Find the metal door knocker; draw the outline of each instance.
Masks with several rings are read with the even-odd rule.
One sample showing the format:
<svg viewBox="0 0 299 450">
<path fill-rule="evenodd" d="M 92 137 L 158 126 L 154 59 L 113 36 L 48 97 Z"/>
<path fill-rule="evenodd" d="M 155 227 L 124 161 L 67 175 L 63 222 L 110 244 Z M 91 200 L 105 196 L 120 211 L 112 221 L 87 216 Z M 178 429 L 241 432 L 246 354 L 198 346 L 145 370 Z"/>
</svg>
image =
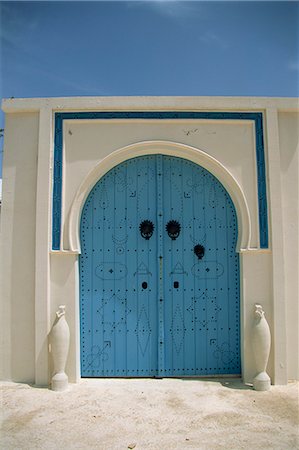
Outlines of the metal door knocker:
<svg viewBox="0 0 299 450">
<path fill-rule="evenodd" d="M 166 226 L 166 230 L 170 238 L 173 240 L 177 239 L 178 235 L 179 236 L 181 228 L 180 224 L 176 220 L 172 220 L 168 222 Z"/>
<path fill-rule="evenodd" d="M 144 239 L 148 240 L 152 237 L 154 230 L 154 224 L 149 220 L 145 220 L 143 221 L 142 221 L 139 228 L 140 230 L 141 235 Z"/>
<path fill-rule="evenodd" d="M 199 258 L 197 259 L 202 259 L 205 253 L 205 249 L 202 245 L 198 244 L 194 246 L 194 250 L 193 248 L 195 255 Z"/>
</svg>

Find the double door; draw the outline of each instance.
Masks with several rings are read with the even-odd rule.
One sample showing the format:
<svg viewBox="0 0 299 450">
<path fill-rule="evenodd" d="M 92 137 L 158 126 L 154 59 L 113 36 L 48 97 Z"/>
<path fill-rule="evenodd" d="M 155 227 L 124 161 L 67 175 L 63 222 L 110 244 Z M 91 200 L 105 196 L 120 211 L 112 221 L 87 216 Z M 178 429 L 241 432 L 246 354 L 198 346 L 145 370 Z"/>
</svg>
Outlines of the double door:
<svg viewBox="0 0 299 450">
<path fill-rule="evenodd" d="M 182 158 L 160 155 L 150 155 L 131 159 L 115 167 L 99 180 L 90 193 L 83 208 L 81 220 L 80 292 L 81 336 L 81 375 L 87 377 L 119 377 L 196 376 L 214 374 L 240 374 L 239 325 L 239 260 L 236 252 L 237 230 L 237 218 L 232 200 L 220 182 L 204 168 Z"/>
</svg>

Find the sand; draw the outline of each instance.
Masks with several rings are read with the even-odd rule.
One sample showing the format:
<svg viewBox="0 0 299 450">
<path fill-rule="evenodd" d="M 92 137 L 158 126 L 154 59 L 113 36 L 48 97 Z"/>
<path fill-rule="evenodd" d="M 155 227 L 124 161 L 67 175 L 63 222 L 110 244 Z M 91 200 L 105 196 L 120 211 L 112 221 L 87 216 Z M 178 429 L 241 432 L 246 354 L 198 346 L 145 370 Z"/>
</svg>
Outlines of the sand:
<svg viewBox="0 0 299 450">
<path fill-rule="evenodd" d="M 221 449 L 299 449 L 298 428 L 298 383 L 290 383 L 286 386 L 272 386 L 269 392 L 257 392 L 248 386 L 244 386 L 240 380 L 230 379 L 155 379 L 86 379 L 77 384 L 71 384 L 67 391 L 59 393 L 43 388 L 38 388 L 25 384 L 6 382 L 1 384 L 2 408 L 1 449 L 10 450 L 54 449 L 59 450 L 83 449 L 118 450 L 133 448 L 137 450 L 158 449 L 210 449 L 214 450 Z"/>
</svg>

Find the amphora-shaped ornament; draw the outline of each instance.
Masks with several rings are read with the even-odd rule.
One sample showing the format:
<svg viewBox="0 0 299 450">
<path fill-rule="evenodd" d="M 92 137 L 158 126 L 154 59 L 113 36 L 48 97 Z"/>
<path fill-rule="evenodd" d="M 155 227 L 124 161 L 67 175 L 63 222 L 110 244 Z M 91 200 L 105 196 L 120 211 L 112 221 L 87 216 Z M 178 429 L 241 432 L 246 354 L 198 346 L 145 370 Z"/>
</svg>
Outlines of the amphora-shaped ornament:
<svg viewBox="0 0 299 450">
<path fill-rule="evenodd" d="M 271 382 L 270 378 L 266 372 L 266 369 L 269 357 L 271 344 L 271 336 L 269 326 L 266 320 L 264 311 L 261 305 L 257 304 L 255 306 L 255 315 L 252 333 L 252 343 L 257 373 L 253 381 L 253 386 L 255 390 L 260 391 L 265 391 L 270 389 Z"/>
<path fill-rule="evenodd" d="M 51 351 L 53 359 L 54 370 L 54 374 L 52 378 L 51 383 L 52 390 L 57 391 L 62 391 L 66 389 L 68 385 L 68 377 L 65 372 L 65 367 L 67 359 L 69 348 L 70 334 L 69 327 L 66 321 L 65 316 L 65 307 L 63 304 L 56 313 L 56 319 L 51 331 L 50 337 L 51 347 Z"/>
</svg>

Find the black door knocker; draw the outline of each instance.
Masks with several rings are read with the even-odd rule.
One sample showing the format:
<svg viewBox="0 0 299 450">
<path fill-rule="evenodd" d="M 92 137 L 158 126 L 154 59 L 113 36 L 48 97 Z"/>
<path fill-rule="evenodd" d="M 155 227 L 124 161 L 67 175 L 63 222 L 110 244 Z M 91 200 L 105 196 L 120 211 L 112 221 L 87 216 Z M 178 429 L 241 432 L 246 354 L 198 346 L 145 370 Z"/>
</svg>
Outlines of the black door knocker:
<svg viewBox="0 0 299 450">
<path fill-rule="evenodd" d="M 174 220 L 170 220 L 167 224 L 166 226 L 166 230 L 170 238 L 173 240 L 177 239 L 180 233 L 181 227 L 178 221 Z"/>
<path fill-rule="evenodd" d="M 205 253 L 205 249 L 202 245 L 198 244 L 194 246 L 194 250 L 193 248 L 195 255 L 199 258 L 197 259 L 202 259 Z"/>
<path fill-rule="evenodd" d="M 148 240 L 152 237 L 154 230 L 154 224 L 149 220 L 145 220 L 143 221 L 142 221 L 139 228 L 140 230 L 141 235 L 144 239 Z"/>
</svg>

